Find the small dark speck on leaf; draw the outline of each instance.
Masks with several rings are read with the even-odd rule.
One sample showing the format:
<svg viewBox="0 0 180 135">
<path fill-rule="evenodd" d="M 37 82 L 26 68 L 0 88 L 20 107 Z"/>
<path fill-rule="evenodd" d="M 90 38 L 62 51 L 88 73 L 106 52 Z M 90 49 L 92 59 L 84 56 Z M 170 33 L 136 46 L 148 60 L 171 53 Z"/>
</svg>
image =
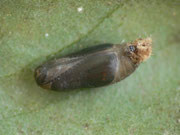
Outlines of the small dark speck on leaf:
<svg viewBox="0 0 180 135">
<path fill-rule="evenodd" d="M 180 43 L 180 31 L 179 31 L 175 33 L 174 33 L 170 39 L 169 42 L 170 44 L 175 43 Z"/>
<path fill-rule="evenodd" d="M 86 123 L 82 126 L 87 130 L 89 128 L 89 124 L 87 123 Z"/>
</svg>

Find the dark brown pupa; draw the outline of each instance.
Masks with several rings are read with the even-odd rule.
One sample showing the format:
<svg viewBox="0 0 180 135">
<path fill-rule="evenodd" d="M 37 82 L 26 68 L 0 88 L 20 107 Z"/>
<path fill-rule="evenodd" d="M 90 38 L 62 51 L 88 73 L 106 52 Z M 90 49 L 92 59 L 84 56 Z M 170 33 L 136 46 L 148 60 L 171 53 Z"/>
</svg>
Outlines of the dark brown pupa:
<svg viewBox="0 0 180 135">
<path fill-rule="evenodd" d="M 90 88 L 99 87 L 115 83 L 121 81 L 135 71 L 139 64 L 149 58 L 151 54 L 152 50 L 151 43 L 152 45 L 152 38 L 141 39 L 139 38 L 132 42 L 123 44 L 103 44 L 84 49 L 76 53 L 71 54 L 54 60 L 49 61 L 40 66 L 35 69 L 35 79 L 38 85 L 45 89 L 60 90 L 67 90 L 81 88 Z"/>
</svg>

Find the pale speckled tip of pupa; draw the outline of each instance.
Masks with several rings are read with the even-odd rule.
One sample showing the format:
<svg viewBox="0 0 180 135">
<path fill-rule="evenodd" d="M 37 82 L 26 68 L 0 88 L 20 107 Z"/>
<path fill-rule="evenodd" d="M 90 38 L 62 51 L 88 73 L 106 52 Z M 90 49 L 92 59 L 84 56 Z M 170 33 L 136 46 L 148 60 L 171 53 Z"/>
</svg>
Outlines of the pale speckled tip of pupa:
<svg viewBox="0 0 180 135">
<path fill-rule="evenodd" d="M 147 38 L 140 40 L 138 44 L 139 45 L 141 46 L 144 45 L 147 47 L 145 51 L 144 49 L 144 53 L 141 55 L 144 55 L 143 58 L 142 62 L 145 61 L 151 56 L 152 52 L 152 38 L 148 37 Z M 143 48 L 142 47 L 142 49 L 143 49 Z"/>
<path fill-rule="evenodd" d="M 151 56 L 152 50 L 152 38 L 149 37 L 144 39 L 140 38 L 139 38 L 132 42 L 132 44 L 136 46 L 138 50 L 135 55 L 134 57 L 133 55 L 135 63 L 140 63 L 145 61 Z"/>
<path fill-rule="evenodd" d="M 147 45 L 151 46 L 152 44 L 152 38 L 148 37 L 149 38 L 142 39 L 140 38 L 135 40 L 134 42 L 135 44 L 140 46 L 144 44 Z"/>
<path fill-rule="evenodd" d="M 152 38 L 149 37 L 143 40 L 146 40 L 144 42 L 148 45 L 152 47 Z"/>
<path fill-rule="evenodd" d="M 146 43 L 149 47 L 149 56 L 148 59 L 151 55 L 152 53 L 152 38 L 151 37 L 147 37 L 145 40 Z"/>
</svg>

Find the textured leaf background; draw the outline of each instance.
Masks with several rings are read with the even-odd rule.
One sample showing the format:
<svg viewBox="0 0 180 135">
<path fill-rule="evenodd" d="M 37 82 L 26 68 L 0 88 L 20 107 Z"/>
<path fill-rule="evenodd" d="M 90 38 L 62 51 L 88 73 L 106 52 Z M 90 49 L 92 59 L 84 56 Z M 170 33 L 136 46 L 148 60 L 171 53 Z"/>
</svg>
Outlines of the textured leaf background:
<svg viewBox="0 0 180 135">
<path fill-rule="evenodd" d="M 180 135 L 180 1 L 176 0 L 0 0 L 0 135 L 24 134 L 49 135 L 117 135 Z M 37 86 L 33 77 L 33 72 L 35 67 L 57 54 L 62 55 L 90 46 L 101 43 L 115 43 L 128 42 L 139 37 L 147 37 L 151 36 L 153 40 L 153 55 L 148 61 L 144 63 L 129 77 L 119 83 L 101 88 L 77 90 L 69 92 L 57 92 L 44 90 Z"/>
</svg>

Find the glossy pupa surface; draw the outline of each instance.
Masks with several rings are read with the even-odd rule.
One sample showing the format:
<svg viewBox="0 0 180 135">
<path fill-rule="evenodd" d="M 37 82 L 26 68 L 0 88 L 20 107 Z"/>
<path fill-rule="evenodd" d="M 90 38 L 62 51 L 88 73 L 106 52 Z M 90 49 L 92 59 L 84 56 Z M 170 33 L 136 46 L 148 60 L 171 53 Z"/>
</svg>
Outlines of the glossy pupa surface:
<svg viewBox="0 0 180 135">
<path fill-rule="evenodd" d="M 133 73 L 140 63 L 144 61 L 150 57 L 152 50 L 151 46 L 152 42 L 151 38 L 144 39 L 137 39 L 133 42 L 122 44 L 104 44 L 98 45 L 84 49 L 78 52 L 56 59 L 48 61 L 35 69 L 35 79 L 38 85 L 45 89 L 60 90 L 67 90 L 81 88 L 91 88 L 104 86 L 118 82 L 122 80 L 128 76 Z"/>
</svg>

